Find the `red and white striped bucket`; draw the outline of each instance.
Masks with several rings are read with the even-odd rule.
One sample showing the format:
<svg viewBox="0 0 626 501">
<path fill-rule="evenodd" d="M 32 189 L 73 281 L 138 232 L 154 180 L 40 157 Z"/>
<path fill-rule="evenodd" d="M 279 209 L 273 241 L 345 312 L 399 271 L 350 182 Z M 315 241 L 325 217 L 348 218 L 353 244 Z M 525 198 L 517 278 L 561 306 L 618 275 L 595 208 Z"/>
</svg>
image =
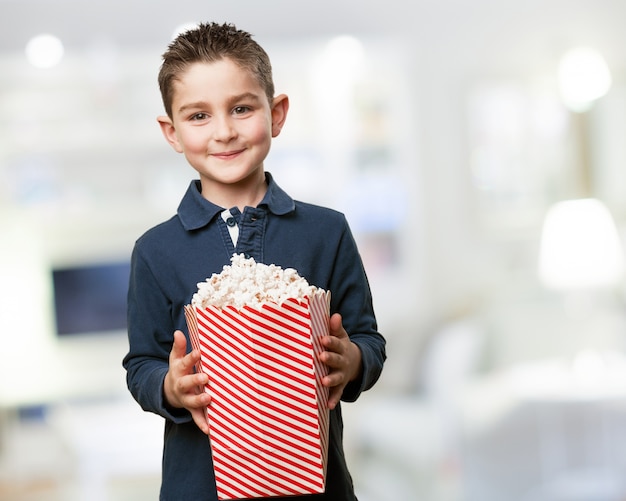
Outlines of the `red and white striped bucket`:
<svg viewBox="0 0 626 501">
<path fill-rule="evenodd" d="M 185 311 L 193 348 L 201 351 L 201 360 L 197 369 L 207 373 L 209 380 L 206 390 L 212 398 L 207 414 L 218 495 L 222 500 L 324 493 L 328 450 L 328 389 L 322 386 L 321 380 L 328 370 L 317 358 L 323 348 L 318 340 L 328 333 L 330 293 L 321 290 L 302 300 L 289 299 L 281 304 L 269 303 L 256 307 L 195 308 L 187 305 Z"/>
</svg>

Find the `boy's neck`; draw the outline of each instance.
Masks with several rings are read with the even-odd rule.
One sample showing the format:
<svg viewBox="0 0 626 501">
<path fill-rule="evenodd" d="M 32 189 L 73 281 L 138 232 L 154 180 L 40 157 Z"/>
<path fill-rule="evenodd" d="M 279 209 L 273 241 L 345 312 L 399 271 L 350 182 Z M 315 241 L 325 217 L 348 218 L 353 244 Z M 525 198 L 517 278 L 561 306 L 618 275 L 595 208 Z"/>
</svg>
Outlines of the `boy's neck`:
<svg viewBox="0 0 626 501">
<path fill-rule="evenodd" d="M 205 179 L 201 179 L 202 196 L 214 204 L 227 209 L 237 207 L 242 213 L 246 206 L 252 207 L 256 207 L 264 197 L 267 190 L 267 185 L 264 172 L 260 177 L 256 176 L 252 179 L 246 180 L 240 183 L 226 185 L 213 183 Z"/>
</svg>

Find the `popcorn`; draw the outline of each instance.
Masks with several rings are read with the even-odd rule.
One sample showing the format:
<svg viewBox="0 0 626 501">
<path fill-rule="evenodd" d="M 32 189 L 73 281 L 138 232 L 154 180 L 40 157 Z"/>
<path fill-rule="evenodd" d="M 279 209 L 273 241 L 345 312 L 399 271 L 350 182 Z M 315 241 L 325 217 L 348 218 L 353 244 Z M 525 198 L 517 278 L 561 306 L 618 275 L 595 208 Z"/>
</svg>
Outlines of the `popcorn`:
<svg viewBox="0 0 626 501">
<path fill-rule="evenodd" d="M 206 408 L 206 418 L 210 428 L 211 449 L 218 499 L 222 501 L 322 493 L 325 489 L 329 442 L 329 390 L 322 382 L 329 369 L 319 358 L 325 349 L 320 339 L 329 334 L 330 292 L 310 285 L 294 269 L 257 263 L 241 254 L 232 256 L 230 265 L 199 284 L 190 304 L 184 306 L 191 344 L 201 354 L 195 370 L 208 374 L 208 381 L 204 389 L 211 397 L 211 405 Z"/>
<path fill-rule="evenodd" d="M 274 264 L 268 265 L 258 263 L 252 258 L 247 258 L 242 254 L 235 254 L 231 259 L 231 265 L 225 265 L 221 273 L 213 275 L 205 281 L 197 284 L 199 290 L 193 295 L 192 305 L 197 308 L 233 306 L 238 309 L 248 306 L 259 307 L 267 303 L 274 303 L 281 304 L 286 300 L 290 298 L 301 300 L 312 295 L 321 289 L 311 285 L 292 268 L 284 269 Z"/>
</svg>

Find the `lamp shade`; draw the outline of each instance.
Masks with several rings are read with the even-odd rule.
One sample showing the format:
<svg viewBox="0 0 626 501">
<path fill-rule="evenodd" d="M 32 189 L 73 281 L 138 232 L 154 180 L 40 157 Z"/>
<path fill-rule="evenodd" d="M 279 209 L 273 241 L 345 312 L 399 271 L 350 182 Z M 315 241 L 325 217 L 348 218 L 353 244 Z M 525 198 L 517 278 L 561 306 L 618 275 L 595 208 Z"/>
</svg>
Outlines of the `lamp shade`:
<svg viewBox="0 0 626 501">
<path fill-rule="evenodd" d="M 545 287 L 562 290 L 598 288 L 614 286 L 622 279 L 624 268 L 624 255 L 615 223 L 607 207 L 597 199 L 588 198 L 558 202 L 549 209 L 545 218 L 542 231 L 539 258 L 539 276 Z"/>
</svg>

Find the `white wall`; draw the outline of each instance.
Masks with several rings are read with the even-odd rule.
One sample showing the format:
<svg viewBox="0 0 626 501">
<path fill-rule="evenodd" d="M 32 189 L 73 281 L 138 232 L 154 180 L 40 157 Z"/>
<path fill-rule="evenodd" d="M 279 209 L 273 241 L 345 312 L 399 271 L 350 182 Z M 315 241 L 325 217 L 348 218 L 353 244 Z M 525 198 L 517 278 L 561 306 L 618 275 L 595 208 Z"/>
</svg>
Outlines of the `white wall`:
<svg viewBox="0 0 626 501">
<path fill-rule="evenodd" d="M 622 162 L 626 155 L 623 136 L 624 69 L 626 65 L 622 3 L 608 0 L 591 4 L 584 2 L 466 3 L 462 2 L 365 4 L 343 5 L 334 18 L 323 13 L 333 11 L 330 5 L 295 14 L 287 24 L 268 13 L 266 20 L 254 10 L 220 6 L 216 18 L 248 21 L 274 59 L 277 88 L 284 87 L 293 99 L 286 131 L 276 142 L 267 166 L 294 195 L 347 210 L 369 266 L 381 327 L 389 339 L 391 360 L 382 383 L 394 388 L 404 387 L 422 342 L 441 324 L 459 315 L 488 313 L 504 295 L 514 303 L 518 298 L 532 293 L 538 302 L 542 297 L 533 272 L 542 211 L 559 194 L 542 185 L 537 196 L 512 216 L 487 204 L 472 179 L 472 154 L 468 105 L 472 90 L 483 85 L 513 84 L 531 95 L 538 83 L 554 92 L 557 58 L 570 46 L 589 43 L 604 53 L 614 73 L 614 90 L 593 110 L 593 137 L 602 194 L 612 206 L 621 225 L 626 217 Z M 141 13 L 141 23 L 132 39 L 134 9 L 118 22 L 83 32 L 85 23 L 68 26 L 53 11 L 39 10 L 23 32 L 0 46 L 4 70 L 0 75 L 0 206 L 3 214 L 2 239 L 14 243 L 4 247 L 6 265 L 31 301 L 4 302 L 2 342 L 12 339 L 16 325 L 20 325 L 20 342 L 5 343 L 13 351 L 56 343 L 50 332 L 50 291 L 46 271 L 53 263 L 128 255 L 134 239 L 146 228 L 172 214 L 193 172 L 163 142 L 154 119 L 161 109 L 155 78 L 168 26 L 205 14 L 204 8 L 187 1 L 178 12 L 162 13 L 160 5 Z M 320 71 L 318 59 L 331 35 L 356 34 L 365 48 L 366 65 L 339 111 L 323 108 L 334 94 L 320 93 L 332 73 Z M 360 218 L 374 217 L 355 201 L 379 180 L 398 180 L 398 197 L 385 199 L 386 203 L 401 199 L 403 209 L 394 208 L 397 262 L 380 264 L 380 243 L 359 227 Z M 16 44 L 47 19 L 72 41 L 61 66 L 48 70 L 29 68 Z M 350 156 L 366 142 L 367 134 L 359 128 L 368 114 L 356 106 L 360 101 L 380 106 L 381 145 L 391 153 L 380 169 L 364 175 Z M 25 26 L 28 19 L 21 7 L 1 16 L 6 28 Z M 76 2 L 74 12 L 94 16 L 110 8 Z M 16 299 L 17 283 L 3 280 L 2 298 Z M 339 135 L 328 133 L 341 116 L 347 125 Z M 40 303 L 41 316 L 28 317 L 33 297 Z M 574 147 L 566 139 L 560 146 L 564 160 Z M 280 5 L 285 16 L 295 7 Z M 117 35 L 126 45 L 116 46 Z M 546 182 L 540 173 L 536 183 Z"/>
</svg>

